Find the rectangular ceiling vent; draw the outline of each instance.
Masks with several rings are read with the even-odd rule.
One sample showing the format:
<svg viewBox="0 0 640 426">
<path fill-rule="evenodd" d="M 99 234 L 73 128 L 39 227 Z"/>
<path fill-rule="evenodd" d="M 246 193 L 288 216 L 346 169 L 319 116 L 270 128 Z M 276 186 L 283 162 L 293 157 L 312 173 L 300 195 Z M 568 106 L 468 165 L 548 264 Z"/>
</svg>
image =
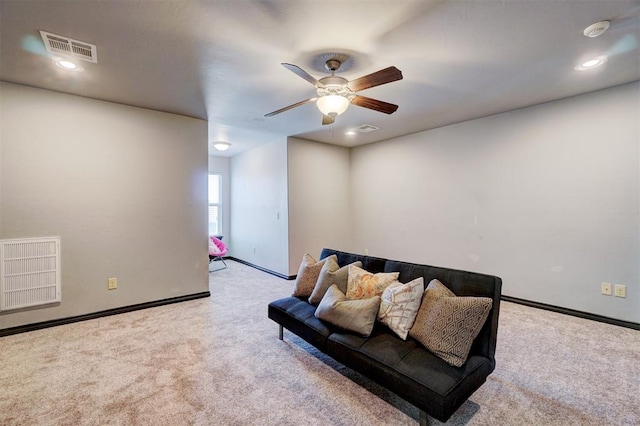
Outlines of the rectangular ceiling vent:
<svg viewBox="0 0 640 426">
<path fill-rule="evenodd" d="M 96 46 L 88 43 L 76 40 L 63 36 L 54 34 L 40 30 L 40 33 L 47 51 L 55 54 L 59 54 L 90 62 L 97 63 L 97 50 Z"/>
<path fill-rule="evenodd" d="M 379 128 L 375 126 L 368 124 L 363 124 L 363 125 L 356 127 L 354 130 L 361 133 L 367 133 L 379 130 Z"/>
</svg>

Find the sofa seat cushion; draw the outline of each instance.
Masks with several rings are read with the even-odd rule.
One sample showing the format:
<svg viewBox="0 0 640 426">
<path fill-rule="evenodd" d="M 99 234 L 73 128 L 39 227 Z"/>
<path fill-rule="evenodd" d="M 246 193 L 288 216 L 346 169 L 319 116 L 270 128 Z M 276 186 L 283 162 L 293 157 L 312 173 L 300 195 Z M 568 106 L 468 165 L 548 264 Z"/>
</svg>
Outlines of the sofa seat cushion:
<svg viewBox="0 0 640 426">
<path fill-rule="evenodd" d="M 479 356 L 471 356 L 463 367 L 453 367 L 427 350 L 420 344 L 412 339 L 404 341 L 386 331 L 377 334 L 375 330 L 371 337 L 365 338 L 348 334 L 335 333 L 329 336 L 327 343 L 327 353 L 338 361 L 393 391 L 408 402 L 427 409 L 430 415 L 444 421 L 467 399 L 468 395 L 484 383 L 492 368 L 490 359 Z"/>
<path fill-rule="evenodd" d="M 403 341 L 394 336 L 389 331 L 377 333 L 369 338 L 363 338 L 350 334 L 346 334 L 334 333 L 328 338 L 332 341 L 362 353 L 376 360 L 389 366 L 394 367 L 399 364 L 404 357 L 418 347 L 415 341 L 411 340 L 407 341 Z"/>
<path fill-rule="evenodd" d="M 468 380 L 468 377 L 473 370 L 482 369 L 484 372 L 483 376 L 488 375 L 490 370 L 490 361 L 486 358 L 478 356 L 470 357 L 465 365 L 459 368 L 450 365 L 427 350 L 417 345 L 415 349 L 405 357 L 394 367 L 398 372 L 409 377 L 414 381 L 418 383 L 425 388 L 429 388 L 439 395 L 444 396 L 451 394 L 464 380 Z"/>
<path fill-rule="evenodd" d="M 294 296 L 281 299 L 271 302 L 268 306 L 268 317 L 315 346 L 322 350 L 325 348 L 327 339 L 332 331 L 327 324 L 316 318 L 314 315 L 316 307 L 310 304 L 305 300 Z"/>
</svg>

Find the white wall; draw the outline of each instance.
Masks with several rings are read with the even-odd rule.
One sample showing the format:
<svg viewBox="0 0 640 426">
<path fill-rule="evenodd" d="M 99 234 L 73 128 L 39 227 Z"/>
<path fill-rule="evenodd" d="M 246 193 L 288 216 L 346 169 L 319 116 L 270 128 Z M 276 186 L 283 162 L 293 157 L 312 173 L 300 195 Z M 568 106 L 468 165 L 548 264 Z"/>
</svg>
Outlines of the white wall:
<svg viewBox="0 0 640 426">
<path fill-rule="evenodd" d="M 288 251 L 287 170 L 287 140 L 282 140 L 269 143 L 231 158 L 231 207 L 232 217 L 230 233 L 232 237 L 230 242 L 233 256 L 282 275 L 289 275 Z"/>
<path fill-rule="evenodd" d="M 223 240 L 229 247 L 229 256 L 233 255 L 231 242 L 232 238 L 230 231 L 231 216 L 230 209 L 231 199 L 230 201 L 231 187 L 230 183 L 231 179 L 230 166 L 231 162 L 229 157 L 213 156 L 209 156 L 208 165 L 208 170 L 210 174 L 220 174 L 222 181 L 222 195 L 221 199 L 222 207 L 221 215 Z"/>
<path fill-rule="evenodd" d="M 18 312 L 0 313 L 0 328 L 4 328 L 100 311 L 113 308 L 208 291 L 207 222 L 207 123 L 201 120 L 0 82 L 0 162 L 0 238 L 61 236 L 62 282 L 62 304 Z M 107 291 L 108 277 L 118 277 L 118 290 Z"/>
<path fill-rule="evenodd" d="M 317 259 L 323 247 L 349 250 L 351 241 L 349 180 L 350 176 L 350 152 L 348 148 L 329 145 L 296 138 L 289 138 L 288 145 L 289 242 L 289 275 L 295 275 L 304 254 L 308 253 Z"/>
<path fill-rule="evenodd" d="M 503 278 L 503 294 L 640 323 L 640 149 L 640 82 L 605 90 L 352 149 L 351 188 L 354 244 L 361 253 L 367 247 L 373 255 L 495 274 Z M 624 299 L 599 295 L 602 281 L 626 284 L 628 296 Z"/>
</svg>

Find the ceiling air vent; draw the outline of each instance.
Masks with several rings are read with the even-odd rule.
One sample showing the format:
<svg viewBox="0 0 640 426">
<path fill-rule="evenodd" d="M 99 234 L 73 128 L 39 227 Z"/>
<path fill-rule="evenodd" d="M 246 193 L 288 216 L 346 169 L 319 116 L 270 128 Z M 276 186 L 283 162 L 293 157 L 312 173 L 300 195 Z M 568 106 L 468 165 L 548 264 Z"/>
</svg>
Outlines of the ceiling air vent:
<svg viewBox="0 0 640 426">
<path fill-rule="evenodd" d="M 88 43 L 72 39 L 67 37 L 46 32 L 41 30 L 40 33 L 47 51 L 55 54 L 59 54 L 90 62 L 97 63 L 97 50 L 96 46 Z"/>
<path fill-rule="evenodd" d="M 368 124 L 364 124 L 362 125 L 357 127 L 353 129 L 354 131 L 362 133 L 367 133 L 375 131 L 380 129 L 378 127 Z"/>
</svg>

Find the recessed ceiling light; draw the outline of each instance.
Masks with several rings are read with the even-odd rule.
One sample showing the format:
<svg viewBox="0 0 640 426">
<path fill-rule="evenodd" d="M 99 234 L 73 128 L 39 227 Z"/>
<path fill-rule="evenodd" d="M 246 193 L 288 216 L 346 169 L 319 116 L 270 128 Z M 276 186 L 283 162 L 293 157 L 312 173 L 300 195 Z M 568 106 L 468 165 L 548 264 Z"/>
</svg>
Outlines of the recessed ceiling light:
<svg viewBox="0 0 640 426">
<path fill-rule="evenodd" d="M 602 65 L 607 62 L 607 57 L 605 56 L 601 56 L 589 60 L 584 62 L 583 63 L 576 66 L 575 69 L 581 71 L 593 69 L 598 67 Z"/>
<path fill-rule="evenodd" d="M 352 130 L 349 130 L 345 132 L 345 134 L 351 136 L 356 134 L 356 131 Z"/>
<path fill-rule="evenodd" d="M 80 67 L 73 62 L 68 60 L 63 59 L 60 59 L 56 60 L 56 65 L 67 70 L 77 71 L 81 69 Z"/>
</svg>

